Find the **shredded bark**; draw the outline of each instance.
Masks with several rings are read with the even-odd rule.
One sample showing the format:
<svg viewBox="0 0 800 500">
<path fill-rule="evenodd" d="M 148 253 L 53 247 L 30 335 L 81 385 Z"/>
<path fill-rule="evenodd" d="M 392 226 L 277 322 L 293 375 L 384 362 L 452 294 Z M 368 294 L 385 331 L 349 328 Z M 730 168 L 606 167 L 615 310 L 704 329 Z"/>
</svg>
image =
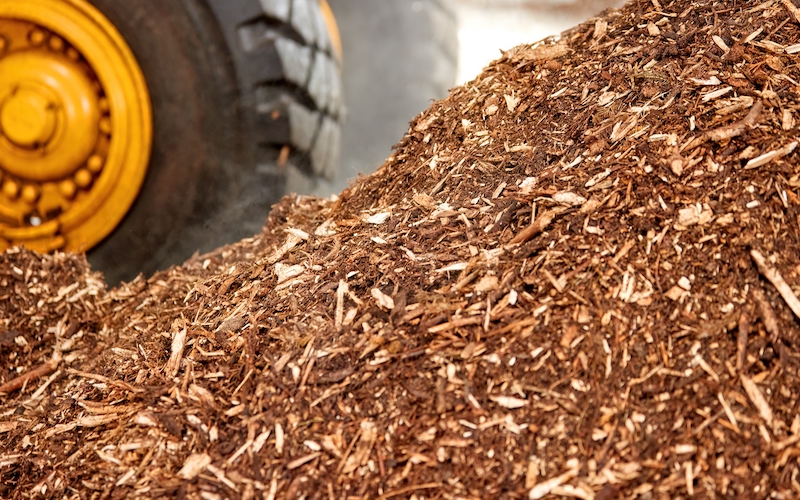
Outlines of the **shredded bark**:
<svg viewBox="0 0 800 500">
<path fill-rule="evenodd" d="M 476 78 L 418 116 L 382 168 L 330 200 L 289 196 L 273 209 L 262 234 L 108 291 L 81 257 L 12 250 L 0 257 L 0 384 L 10 389 L 0 397 L 0 498 L 585 498 L 797 498 L 800 444 L 797 295 L 800 288 L 800 172 L 796 143 L 800 72 L 795 62 L 800 29 L 791 1 L 638 0 L 553 38 L 509 51 Z"/>
</svg>

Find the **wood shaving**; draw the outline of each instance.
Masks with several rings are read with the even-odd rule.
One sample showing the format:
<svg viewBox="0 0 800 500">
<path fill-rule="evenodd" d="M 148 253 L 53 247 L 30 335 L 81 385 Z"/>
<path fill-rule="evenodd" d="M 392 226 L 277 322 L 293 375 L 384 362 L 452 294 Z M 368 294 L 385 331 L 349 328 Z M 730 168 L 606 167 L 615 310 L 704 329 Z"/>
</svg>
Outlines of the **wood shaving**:
<svg viewBox="0 0 800 500">
<path fill-rule="evenodd" d="M 648 0 L 605 13 L 555 38 L 508 51 L 475 78 L 417 117 L 380 170 L 357 180 L 337 198 L 289 197 L 274 207 L 261 234 L 109 290 L 82 257 L 11 249 L 0 258 L 0 460 L 1 498 L 546 498 L 797 498 L 800 448 L 799 390 L 800 184 L 796 127 L 800 70 L 787 52 L 800 41 L 800 24 L 785 1 Z"/>
</svg>

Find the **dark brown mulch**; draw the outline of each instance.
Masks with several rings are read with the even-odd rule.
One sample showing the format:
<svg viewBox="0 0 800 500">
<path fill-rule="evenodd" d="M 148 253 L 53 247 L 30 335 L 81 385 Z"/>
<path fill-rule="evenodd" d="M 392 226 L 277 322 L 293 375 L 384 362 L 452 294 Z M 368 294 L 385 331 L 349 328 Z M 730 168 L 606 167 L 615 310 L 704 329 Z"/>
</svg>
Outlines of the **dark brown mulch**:
<svg viewBox="0 0 800 500">
<path fill-rule="evenodd" d="M 0 400 L 0 496 L 10 498 L 546 498 L 794 498 L 800 494 L 799 333 L 800 251 L 798 140 L 800 17 L 791 1 L 637 1 L 548 41 L 511 50 L 478 77 L 420 115 L 384 166 L 334 199 L 286 198 L 272 213 L 263 234 L 106 292 L 78 257 L 7 253 L 0 261 L 0 381 L 9 393 Z"/>
</svg>

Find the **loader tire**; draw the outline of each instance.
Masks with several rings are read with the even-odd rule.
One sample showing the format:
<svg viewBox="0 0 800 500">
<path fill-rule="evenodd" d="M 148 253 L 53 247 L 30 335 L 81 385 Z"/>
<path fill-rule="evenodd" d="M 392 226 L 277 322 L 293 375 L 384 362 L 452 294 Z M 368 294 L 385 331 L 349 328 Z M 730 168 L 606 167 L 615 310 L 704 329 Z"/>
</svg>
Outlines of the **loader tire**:
<svg viewBox="0 0 800 500">
<path fill-rule="evenodd" d="M 112 22 L 133 50 L 147 82 L 153 107 L 154 133 L 151 161 L 142 191 L 123 223 L 88 256 L 94 267 L 104 272 L 110 285 L 181 262 L 196 252 L 203 252 L 259 232 L 272 204 L 284 194 L 287 176 L 301 176 L 310 180 L 334 176 L 338 167 L 340 124 L 343 109 L 339 60 L 335 57 L 318 0 L 90 0 Z"/>
</svg>

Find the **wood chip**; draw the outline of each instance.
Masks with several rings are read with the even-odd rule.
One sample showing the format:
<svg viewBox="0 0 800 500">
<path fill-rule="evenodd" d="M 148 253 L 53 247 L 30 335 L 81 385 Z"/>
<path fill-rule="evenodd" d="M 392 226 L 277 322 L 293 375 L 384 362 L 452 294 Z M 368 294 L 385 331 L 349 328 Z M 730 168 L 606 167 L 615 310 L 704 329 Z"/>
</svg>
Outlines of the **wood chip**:
<svg viewBox="0 0 800 500">
<path fill-rule="evenodd" d="M 510 240 L 509 244 L 512 245 L 524 243 L 546 229 L 559 214 L 563 213 L 563 210 L 557 209 L 553 209 L 539 215 L 533 223 Z"/>
<path fill-rule="evenodd" d="M 530 491 L 528 497 L 531 500 L 535 500 L 543 498 L 551 493 L 555 489 L 578 475 L 578 470 L 570 470 L 562 474 L 542 482 L 533 487 Z"/>
<path fill-rule="evenodd" d="M 286 467 L 289 471 L 297 468 L 307 463 L 312 461 L 322 455 L 322 452 L 315 452 L 294 460 L 288 463 Z"/>
<path fill-rule="evenodd" d="M 390 310 L 394 310 L 395 306 L 394 300 L 389 296 L 385 294 L 380 290 L 376 288 L 372 288 L 371 293 L 372 297 L 376 300 L 379 306 L 385 309 Z"/>
<path fill-rule="evenodd" d="M 781 2 L 791 15 L 795 22 L 800 23 L 800 9 L 790 0 L 781 0 Z"/>
<path fill-rule="evenodd" d="M 768 164 L 774 161 L 790 154 L 795 150 L 798 144 L 798 141 L 793 141 L 783 147 L 763 154 L 748 161 L 744 168 L 747 169 L 754 169 Z"/>
<path fill-rule="evenodd" d="M 755 383 L 750 378 L 743 374 L 740 374 L 740 378 L 743 388 L 753 404 L 759 412 L 759 413 L 766 423 L 771 426 L 773 425 L 773 413 L 771 408 L 764 397 L 761 391 Z"/>
<path fill-rule="evenodd" d="M 190 480 L 196 477 L 205 470 L 208 465 L 211 464 L 211 458 L 208 454 L 202 453 L 189 455 L 184 462 L 182 467 L 178 472 L 178 476 L 184 479 Z"/>
<path fill-rule="evenodd" d="M 742 370 L 745 366 L 747 350 L 747 344 L 749 339 L 751 324 L 749 315 L 745 312 L 742 312 L 739 317 L 738 325 L 737 346 L 737 351 L 736 366 L 737 370 Z"/>
<path fill-rule="evenodd" d="M 495 402 L 499 405 L 505 408 L 513 409 L 517 409 L 522 407 L 526 405 L 527 401 L 522 399 L 506 396 L 490 396 L 490 399 Z"/>
<path fill-rule="evenodd" d="M 800 319 L 800 301 L 791 288 L 786 282 L 776 268 L 774 268 L 758 250 L 752 249 L 750 253 L 758 268 L 761 274 L 773 284 L 795 315 Z"/>
<path fill-rule="evenodd" d="M 36 368 L 20 376 L 19 376 L 4 384 L 0 385 L 0 395 L 6 395 L 19 389 L 30 382 L 55 371 L 60 362 L 60 358 L 52 359 L 42 364 Z"/>
<path fill-rule="evenodd" d="M 185 328 L 175 333 L 171 345 L 171 351 L 170 356 L 164 369 L 168 376 L 173 377 L 177 375 L 183 355 L 187 334 L 186 328 Z"/>
<path fill-rule="evenodd" d="M 751 288 L 751 293 L 758 306 L 762 323 L 771 337 L 770 339 L 773 344 L 777 344 L 781 339 L 780 329 L 777 316 L 772 306 L 767 299 L 763 291 L 760 287 L 755 286 Z"/>
<path fill-rule="evenodd" d="M 508 111 L 513 113 L 519 103 L 521 99 L 517 97 L 510 95 L 504 95 L 504 97 L 508 110 Z"/>
</svg>

